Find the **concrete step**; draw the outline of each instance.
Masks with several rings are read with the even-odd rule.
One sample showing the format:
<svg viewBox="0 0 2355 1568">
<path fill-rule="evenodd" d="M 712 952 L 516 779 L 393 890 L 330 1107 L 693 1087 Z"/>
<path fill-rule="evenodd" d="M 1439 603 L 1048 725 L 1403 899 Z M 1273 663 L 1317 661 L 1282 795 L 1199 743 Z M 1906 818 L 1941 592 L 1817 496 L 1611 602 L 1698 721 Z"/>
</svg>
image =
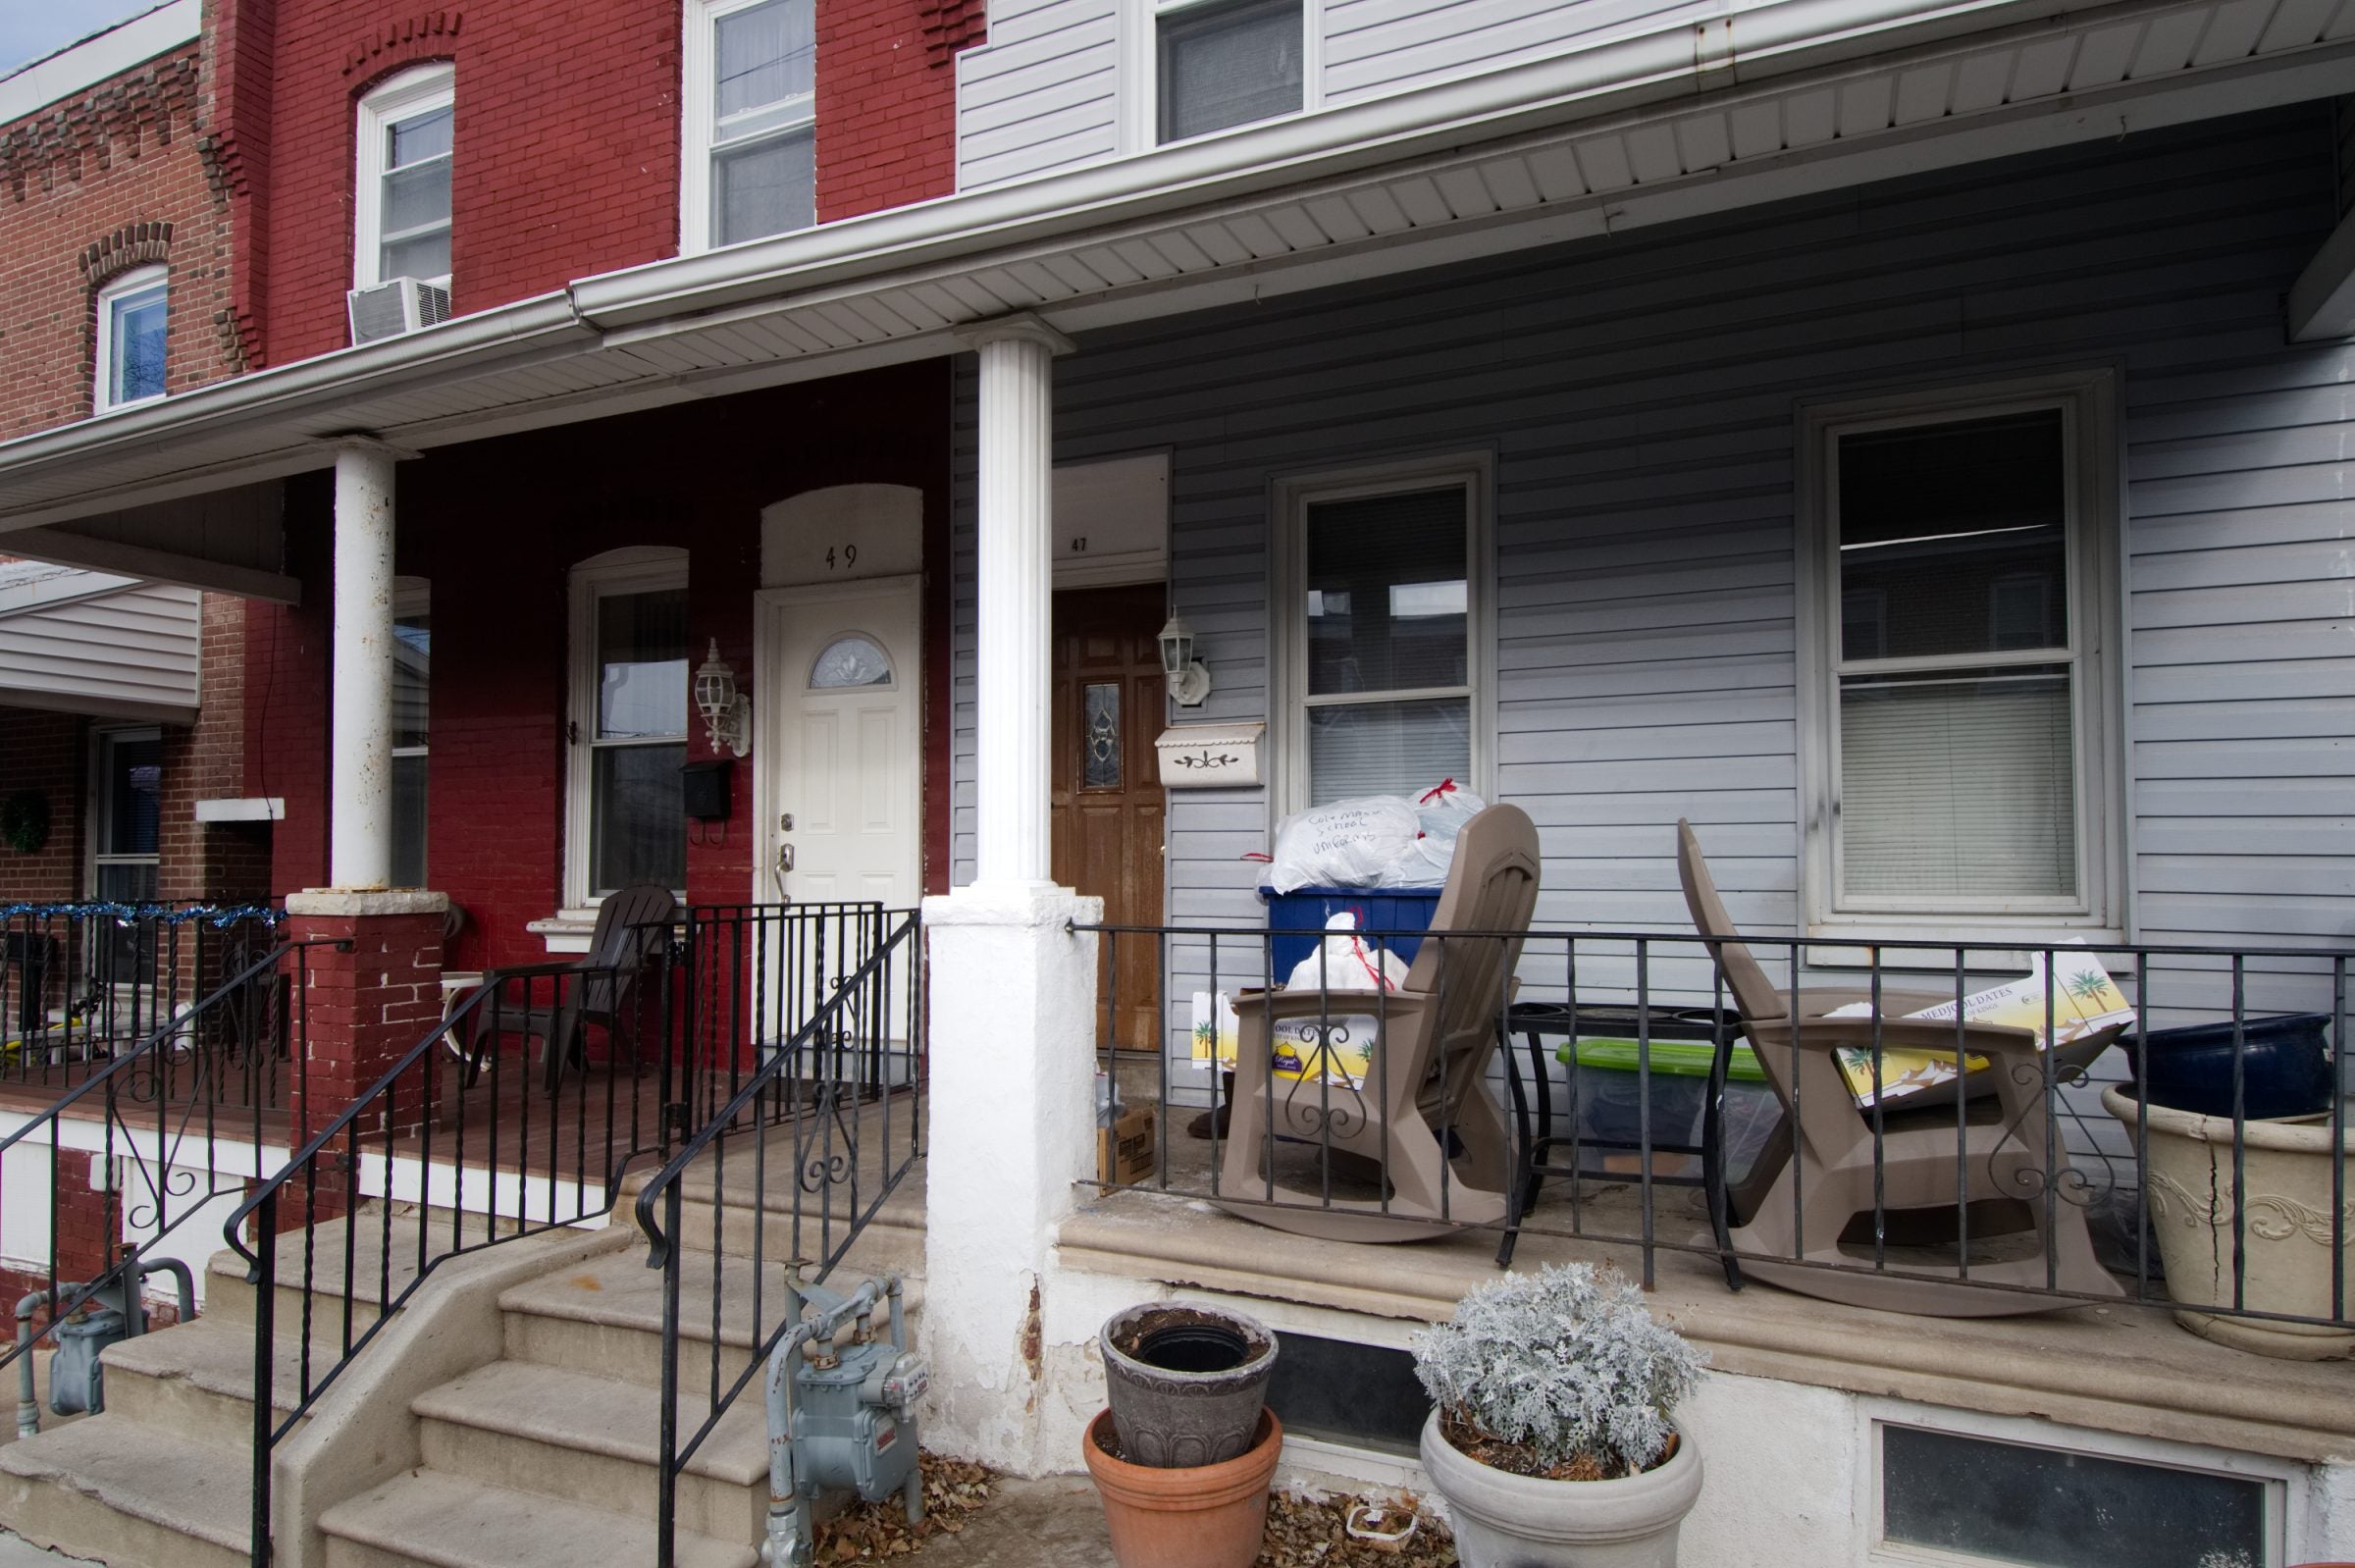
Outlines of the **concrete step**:
<svg viewBox="0 0 2355 1568">
<path fill-rule="evenodd" d="M 104 1352 L 107 1414 L 199 1444 L 246 1451 L 251 1437 L 254 1342 L 250 1324 L 223 1323 L 208 1315 L 191 1323 L 127 1339 Z M 301 1362 L 294 1343 L 282 1339 L 274 1365 L 272 1402 L 281 1419 L 297 1406 Z M 340 1350 L 318 1346 L 311 1357 L 314 1383 L 336 1364 Z"/>
<path fill-rule="evenodd" d="M 210 1446 L 108 1412 L 0 1447 L 0 1519 L 26 1540 L 75 1556 L 94 1558 L 119 1568 L 244 1568 L 248 1558 L 251 1471 L 246 1449 Z"/>
<path fill-rule="evenodd" d="M 652 1513 L 621 1513 L 508 1490 L 429 1469 L 405 1474 L 328 1511 L 322 1519 L 328 1568 L 581 1568 L 585 1565 L 646 1565 L 655 1561 L 655 1528 Z M 679 1568 L 756 1568 L 757 1554 L 751 1545 L 717 1541 L 682 1530 L 676 1542 Z"/>
<path fill-rule="evenodd" d="M 309 1236 L 297 1229 L 277 1237 L 274 1332 L 282 1336 L 306 1333 L 315 1344 L 340 1343 L 347 1322 L 355 1337 L 380 1318 L 382 1301 L 396 1300 L 420 1274 L 422 1263 L 452 1250 L 450 1234 L 441 1228 L 426 1228 L 412 1209 L 397 1210 L 388 1223 L 382 1212 L 373 1208 L 350 1218 L 325 1220 Z M 248 1264 L 233 1250 L 225 1249 L 208 1260 L 205 1315 L 226 1323 L 252 1324 L 256 1314 L 257 1287 L 248 1281 Z M 469 1232 L 469 1243 L 481 1238 Z"/>
<path fill-rule="evenodd" d="M 646 1267 L 646 1252 L 634 1246 L 519 1285 L 502 1294 L 505 1358 L 565 1369 L 592 1369 L 600 1376 L 657 1389 L 661 1380 L 662 1271 Z M 679 1311 L 682 1382 L 707 1385 L 711 1361 L 713 1254 L 688 1251 L 683 1257 Z M 753 1333 L 755 1268 L 749 1259 L 726 1257 L 718 1260 L 722 1312 L 718 1341 L 722 1379 L 733 1380 L 749 1361 Z M 759 1269 L 761 1324 L 773 1330 L 788 1275 L 783 1265 L 770 1263 Z M 910 1343 L 915 1345 L 923 1303 L 921 1280 L 905 1280 L 903 1299 Z M 864 1274 L 853 1265 L 863 1260 L 865 1236 L 831 1280 L 847 1287 Z"/>
<path fill-rule="evenodd" d="M 657 1515 L 660 1396 L 655 1388 L 526 1362 L 502 1360 L 462 1376 L 413 1400 L 426 1467 L 505 1488 L 648 1519 Z M 768 1457 L 759 1387 L 745 1389 L 697 1450 L 680 1478 L 677 1500 L 680 1527 L 721 1540 L 758 1544 L 767 1505 Z M 687 1442 L 706 1416 L 706 1383 L 681 1396 L 680 1441 Z"/>
</svg>

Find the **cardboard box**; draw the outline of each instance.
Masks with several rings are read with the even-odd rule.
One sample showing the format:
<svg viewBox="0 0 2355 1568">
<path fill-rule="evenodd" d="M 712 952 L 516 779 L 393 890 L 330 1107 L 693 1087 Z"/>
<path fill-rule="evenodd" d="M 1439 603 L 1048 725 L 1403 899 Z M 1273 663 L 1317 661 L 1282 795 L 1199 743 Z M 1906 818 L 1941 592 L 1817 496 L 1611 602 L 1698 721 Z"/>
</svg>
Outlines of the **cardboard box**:
<svg viewBox="0 0 2355 1568">
<path fill-rule="evenodd" d="M 1155 1112 L 1149 1108 L 1125 1109 L 1111 1127 L 1099 1128 L 1099 1179 L 1109 1184 L 1130 1185 L 1153 1181 L 1157 1169 L 1157 1144 L 1155 1134 Z"/>
</svg>

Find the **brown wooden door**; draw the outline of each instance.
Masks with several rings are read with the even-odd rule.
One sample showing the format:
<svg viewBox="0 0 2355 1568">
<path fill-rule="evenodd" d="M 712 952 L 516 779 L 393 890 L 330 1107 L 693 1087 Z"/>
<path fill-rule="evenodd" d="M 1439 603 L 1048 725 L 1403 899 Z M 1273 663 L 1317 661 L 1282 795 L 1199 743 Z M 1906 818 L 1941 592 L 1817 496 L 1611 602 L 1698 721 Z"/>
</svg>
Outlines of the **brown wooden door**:
<svg viewBox="0 0 2355 1568">
<path fill-rule="evenodd" d="M 1163 921 L 1165 805 L 1153 745 L 1164 724 L 1164 680 L 1156 638 L 1165 617 L 1165 590 L 1158 585 L 1061 592 L 1054 599 L 1052 872 L 1057 883 L 1104 900 L 1106 923 L 1153 925 Z M 1158 943 L 1148 936 L 1107 939 L 1099 974 L 1099 1032 L 1108 996 L 1116 999 L 1117 1046 L 1128 1049 L 1160 1049 Z"/>
</svg>

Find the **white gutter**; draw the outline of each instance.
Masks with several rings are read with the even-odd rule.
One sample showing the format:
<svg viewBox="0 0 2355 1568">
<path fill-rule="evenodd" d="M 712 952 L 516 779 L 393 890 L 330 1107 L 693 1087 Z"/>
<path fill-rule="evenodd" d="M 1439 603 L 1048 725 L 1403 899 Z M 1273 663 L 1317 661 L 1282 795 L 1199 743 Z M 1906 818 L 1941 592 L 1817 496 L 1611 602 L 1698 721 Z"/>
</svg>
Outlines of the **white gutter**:
<svg viewBox="0 0 2355 1568">
<path fill-rule="evenodd" d="M 1682 98 L 1906 46 L 2104 9 L 2096 0 L 1961 0 L 1925 9 L 1915 0 L 1768 0 L 1768 4 L 1537 61 L 1026 181 L 901 207 L 757 242 L 587 278 L 563 290 L 455 319 L 425 331 L 223 381 L 183 394 L 0 444 L 0 479 L 226 431 L 261 420 L 315 417 L 425 380 L 481 374 L 596 344 L 603 332 L 750 304 L 780 304 L 803 292 L 1125 221 L 1131 221 L 1594 117 L 1610 110 Z M 261 467 L 258 454 L 223 467 Z"/>
</svg>

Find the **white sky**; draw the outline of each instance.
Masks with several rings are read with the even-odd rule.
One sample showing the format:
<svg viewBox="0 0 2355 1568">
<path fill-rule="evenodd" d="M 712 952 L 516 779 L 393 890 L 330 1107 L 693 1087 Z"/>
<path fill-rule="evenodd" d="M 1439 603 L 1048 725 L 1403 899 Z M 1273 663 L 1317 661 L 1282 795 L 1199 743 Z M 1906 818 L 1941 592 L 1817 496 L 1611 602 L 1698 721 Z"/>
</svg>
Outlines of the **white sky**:
<svg viewBox="0 0 2355 1568">
<path fill-rule="evenodd" d="M 160 0 L 0 0 L 0 76 L 4 76 L 97 31 L 153 8 Z"/>
</svg>

